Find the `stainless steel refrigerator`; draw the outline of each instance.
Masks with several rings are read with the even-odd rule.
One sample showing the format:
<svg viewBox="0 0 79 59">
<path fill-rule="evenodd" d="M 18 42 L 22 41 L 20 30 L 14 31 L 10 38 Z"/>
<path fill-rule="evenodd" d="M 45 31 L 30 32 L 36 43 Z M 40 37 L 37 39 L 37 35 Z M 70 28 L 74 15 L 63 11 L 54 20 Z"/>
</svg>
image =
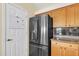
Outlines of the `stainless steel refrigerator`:
<svg viewBox="0 0 79 59">
<path fill-rule="evenodd" d="M 53 38 L 53 17 L 52 19 L 49 15 L 43 14 L 42 15 L 38 15 L 30 18 L 29 21 L 29 39 L 30 37 L 29 44 L 29 55 L 32 56 L 50 56 L 51 54 L 51 43 L 50 39 Z"/>
</svg>

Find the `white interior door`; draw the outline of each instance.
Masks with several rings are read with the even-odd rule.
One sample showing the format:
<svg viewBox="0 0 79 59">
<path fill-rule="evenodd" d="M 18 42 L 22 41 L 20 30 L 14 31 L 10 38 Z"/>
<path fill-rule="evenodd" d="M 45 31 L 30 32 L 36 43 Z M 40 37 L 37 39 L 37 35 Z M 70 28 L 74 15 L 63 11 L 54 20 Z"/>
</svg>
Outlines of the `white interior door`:
<svg viewBox="0 0 79 59">
<path fill-rule="evenodd" d="M 27 23 L 26 19 L 27 21 L 26 16 L 27 16 L 26 12 L 21 9 L 16 7 L 16 6 L 10 4 L 6 4 L 6 39 L 5 44 L 6 42 L 5 46 L 6 44 L 6 55 L 11 56 L 22 56 L 26 55 L 27 52 L 25 51 L 27 50 L 26 47 L 27 43 L 25 42 L 29 40 L 26 40 L 27 36 L 26 33 L 27 35 L 27 33 L 26 27 L 27 29 L 26 21 Z"/>
</svg>

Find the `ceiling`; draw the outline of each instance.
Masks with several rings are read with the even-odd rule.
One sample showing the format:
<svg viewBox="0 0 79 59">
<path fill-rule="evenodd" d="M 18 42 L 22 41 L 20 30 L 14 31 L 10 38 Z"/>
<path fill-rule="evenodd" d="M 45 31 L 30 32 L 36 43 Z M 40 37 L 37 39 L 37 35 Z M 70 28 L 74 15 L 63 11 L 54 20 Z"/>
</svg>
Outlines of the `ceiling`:
<svg viewBox="0 0 79 59">
<path fill-rule="evenodd" d="M 55 7 L 59 5 L 66 5 L 71 3 L 33 3 L 33 4 L 37 9 L 38 10 L 50 7 Z"/>
<path fill-rule="evenodd" d="M 35 14 L 41 13 L 44 12 L 58 8 L 72 4 L 74 3 L 32 3 L 33 7 L 34 5 L 36 9 L 36 13 Z"/>
</svg>

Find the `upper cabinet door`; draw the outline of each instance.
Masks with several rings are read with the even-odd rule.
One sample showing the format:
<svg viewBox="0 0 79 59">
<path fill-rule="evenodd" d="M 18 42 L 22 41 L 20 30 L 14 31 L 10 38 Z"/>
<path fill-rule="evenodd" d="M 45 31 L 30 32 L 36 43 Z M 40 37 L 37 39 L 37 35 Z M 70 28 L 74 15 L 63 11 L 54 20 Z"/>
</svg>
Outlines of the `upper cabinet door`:
<svg viewBox="0 0 79 59">
<path fill-rule="evenodd" d="M 64 8 L 59 8 L 61 9 L 57 9 L 52 12 L 53 16 L 53 26 L 56 27 L 65 27 L 66 23 L 66 9 Z"/>
<path fill-rule="evenodd" d="M 74 5 L 75 9 L 75 26 L 78 27 L 79 27 L 79 4 L 76 4 Z"/>
<path fill-rule="evenodd" d="M 74 12 L 75 12 L 74 7 L 72 4 L 71 6 L 67 6 L 66 9 L 66 13 L 67 19 L 66 17 L 67 21 L 67 24 L 66 22 L 67 27 L 71 27 L 75 26 L 75 21 L 74 17 L 75 19 Z"/>
<path fill-rule="evenodd" d="M 56 9 L 51 11 L 48 13 L 53 19 L 53 27 L 79 27 L 79 3 L 75 4 L 61 8 Z"/>
</svg>

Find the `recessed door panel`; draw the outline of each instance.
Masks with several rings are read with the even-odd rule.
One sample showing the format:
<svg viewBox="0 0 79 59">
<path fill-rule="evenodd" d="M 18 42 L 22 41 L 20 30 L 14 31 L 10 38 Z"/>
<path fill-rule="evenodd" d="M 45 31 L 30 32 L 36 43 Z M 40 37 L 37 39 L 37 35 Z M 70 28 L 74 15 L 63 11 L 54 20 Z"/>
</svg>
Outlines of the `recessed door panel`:
<svg viewBox="0 0 79 59">
<path fill-rule="evenodd" d="M 7 26 L 10 28 L 24 28 L 24 26 L 26 18 L 26 13 L 22 12 L 24 11 L 14 6 L 10 5 L 7 4 L 6 7 L 6 14 L 7 18 L 6 16 L 7 22 Z M 8 8 L 7 9 L 7 7 L 8 7 Z"/>
<path fill-rule="evenodd" d="M 16 54 L 16 46 L 15 48 L 16 44 L 16 30 L 9 30 L 9 29 L 5 32 L 10 34 L 6 35 L 6 55 L 9 56 L 15 56 Z"/>
</svg>

